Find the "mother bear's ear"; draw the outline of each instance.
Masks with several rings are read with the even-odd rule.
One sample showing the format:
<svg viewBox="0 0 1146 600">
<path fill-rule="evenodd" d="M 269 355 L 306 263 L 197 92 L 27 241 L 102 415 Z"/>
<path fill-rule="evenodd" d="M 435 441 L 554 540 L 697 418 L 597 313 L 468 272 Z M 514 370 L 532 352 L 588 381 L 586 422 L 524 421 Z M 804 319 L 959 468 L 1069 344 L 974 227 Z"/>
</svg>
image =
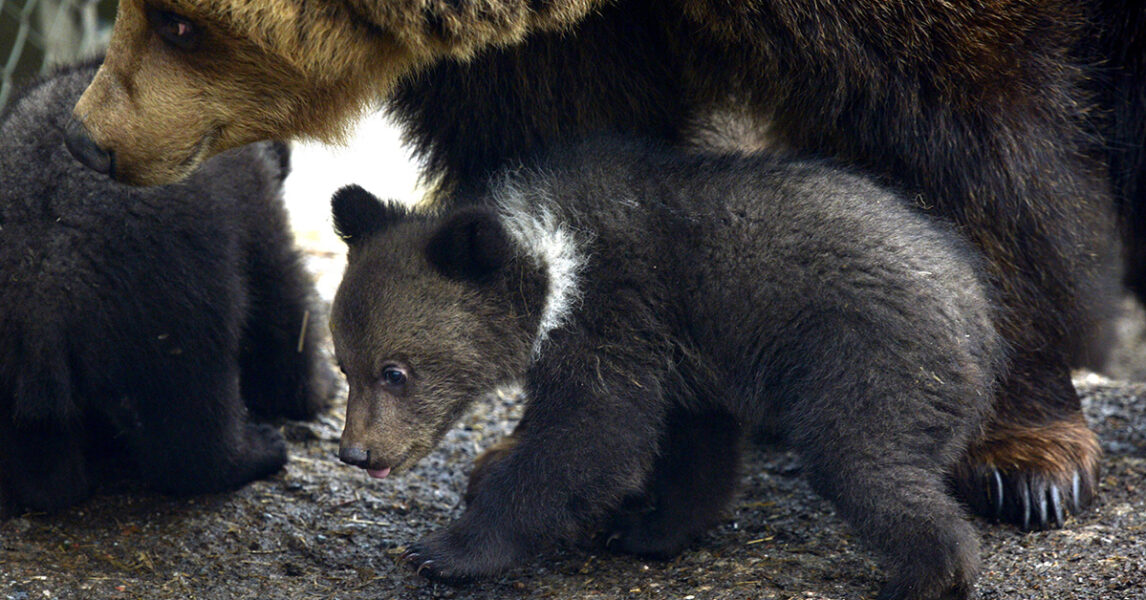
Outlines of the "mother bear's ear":
<svg viewBox="0 0 1146 600">
<path fill-rule="evenodd" d="M 464 208 L 449 214 L 432 235 L 425 249 L 427 260 L 443 274 L 449 278 L 481 282 L 490 279 L 511 259 L 513 252 L 511 240 L 496 213 L 492 210 L 476 208 Z"/>
<path fill-rule="evenodd" d="M 350 246 L 354 246 L 371 236 L 408 217 L 410 213 L 406 207 L 395 201 L 384 202 L 360 186 L 352 183 L 336 191 L 331 200 L 334 228 L 337 235 Z"/>
</svg>

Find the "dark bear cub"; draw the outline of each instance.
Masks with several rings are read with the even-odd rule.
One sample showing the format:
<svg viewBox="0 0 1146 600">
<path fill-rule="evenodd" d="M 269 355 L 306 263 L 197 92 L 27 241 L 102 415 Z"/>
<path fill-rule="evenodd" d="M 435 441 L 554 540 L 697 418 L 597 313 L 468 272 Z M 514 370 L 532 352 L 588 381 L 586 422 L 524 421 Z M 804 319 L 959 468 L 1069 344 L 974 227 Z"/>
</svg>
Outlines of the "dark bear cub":
<svg viewBox="0 0 1146 600">
<path fill-rule="evenodd" d="M 305 418 L 313 416 L 327 400 L 334 377 L 318 352 L 320 338 L 311 311 L 312 285 L 293 244 L 281 198 L 282 183 L 290 165 L 288 148 L 267 143 L 242 148 L 215 158 L 182 184 L 146 189 L 121 185 L 80 165 L 64 145 L 71 107 L 95 73 L 95 65 L 72 68 L 30 85 L 16 97 L 0 123 L 0 341 L 0 493 L 6 512 L 60 509 L 84 499 L 109 460 L 161 491 L 175 493 L 209 492 L 232 488 L 278 471 L 286 461 L 286 445 L 275 427 L 249 422 L 249 413 L 264 418 Z"/>
<path fill-rule="evenodd" d="M 528 405 L 511 441 L 487 459 L 471 486 L 469 507 L 457 522 L 410 547 L 406 559 L 432 580 L 461 581 L 497 572 L 554 540 L 578 536 L 606 524 L 619 549 L 645 555 L 670 556 L 715 521 L 735 489 L 741 438 L 757 425 L 776 432 L 802 454 L 810 481 L 884 558 L 892 579 L 883 593 L 887 598 L 964 598 L 972 591 L 978 568 L 978 537 L 945 482 L 988 416 L 1002 350 L 973 251 L 945 226 L 914 211 L 904 199 L 864 179 L 814 161 L 790 161 L 771 156 L 689 155 L 623 141 L 599 140 L 503 176 L 486 203 L 429 215 L 381 203 L 360 188 L 344 188 L 333 199 L 334 224 L 349 246 L 348 267 L 332 308 L 331 327 L 338 359 L 351 387 L 340 457 L 379 476 L 407 467 L 427 453 L 472 400 L 509 379 L 522 382 Z M 652 508 L 639 514 L 621 512 L 622 502 L 643 495 Z"/>
</svg>

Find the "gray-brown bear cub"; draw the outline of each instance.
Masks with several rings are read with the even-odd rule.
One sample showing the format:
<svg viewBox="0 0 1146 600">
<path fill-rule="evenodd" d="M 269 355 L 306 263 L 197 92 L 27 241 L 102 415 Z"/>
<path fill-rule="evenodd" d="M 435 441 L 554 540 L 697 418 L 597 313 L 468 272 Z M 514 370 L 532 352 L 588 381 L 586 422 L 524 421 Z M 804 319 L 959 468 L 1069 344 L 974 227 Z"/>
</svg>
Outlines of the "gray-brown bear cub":
<svg viewBox="0 0 1146 600">
<path fill-rule="evenodd" d="M 335 226 L 350 247 L 346 273 L 331 310 L 334 345 L 351 390 L 339 456 L 378 477 L 408 467 L 427 453 L 474 399 L 511 380 L 523 384 L 528 405 L 511 441 L 483 464 L 463 516 L 450 526 L 411 546 L 405 558 L 424 576 L 453 583 L 495 573 L 550 543 L 606 526 L 619 549 L 645 555 L 670 556 L 715 522 L 735 489 L 741 438 L 755 427 L 767 427 L 800 451 L 810 481 L 884 558 L 891 577 L 883 595 L 889 598 L 961 598 L 969 596 L 979 567 L 977 535 L 944 481 L 988 415 L 1002 349 L 973 251 L 948 228 L 920 214 L 901 197 L 866 180 L 817 161 L 793 161 L 771 156 L 691 155 L 629 141 L 596 140 L 503 175 L 484 201 L 432 215 L 380 202 L 359 187 L 343 188 L 333 199 Z M 622 501 L 643 495 L 652 508 L 637 514 L 621 511 Z"/>
<path fill-rule="evenodd" d="M 286 443 L 276 427 L 250 419 L 312 418 L 330 397 L 335 374 L 323 356 L 313 310 L 313 286 L 290 232 L 281 191 L 289 166 L 289 148 L 280 144 L 250 145 L 213 158 L 182 183 L 150 188 L 126 187 L 80 164 L 66 147 L 71 108 L 97 71 L 97 63 L 68 67 L 20 89 L 0 117 L 0 513 L 59 510 L 86 499 L 109 474 L 138 478 L 161 492 L 184 494 L 228 490 L 280 471 L 287 459 Z"/>
</svg>

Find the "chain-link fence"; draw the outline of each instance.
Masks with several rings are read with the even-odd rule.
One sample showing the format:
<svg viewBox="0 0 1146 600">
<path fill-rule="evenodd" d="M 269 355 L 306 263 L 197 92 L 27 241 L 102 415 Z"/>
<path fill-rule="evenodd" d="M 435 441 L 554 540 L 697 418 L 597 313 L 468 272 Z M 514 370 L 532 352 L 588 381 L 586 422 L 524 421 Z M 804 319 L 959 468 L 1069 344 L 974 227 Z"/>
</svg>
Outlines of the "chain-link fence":
<svg viewBox="0 0 1146 600">
<path fill-rule="evenodd" d="M 0 107 L 4 106 L 12 90 L 13 85 L 49 70 L 52 66 L 95 54 L 105 46 L 115 16 L 116 0 L 0 0 Z"/>
</svg>

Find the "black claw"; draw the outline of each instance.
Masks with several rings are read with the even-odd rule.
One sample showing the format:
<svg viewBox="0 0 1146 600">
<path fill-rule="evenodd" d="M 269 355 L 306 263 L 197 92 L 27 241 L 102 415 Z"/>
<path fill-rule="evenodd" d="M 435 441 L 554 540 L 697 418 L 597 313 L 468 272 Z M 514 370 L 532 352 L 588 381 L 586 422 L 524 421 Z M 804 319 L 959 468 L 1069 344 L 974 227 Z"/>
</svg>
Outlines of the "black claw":
<svg viewBox="0 0 1146 600">
<path fill-rule="evenodd" d="M 621 537 L 621 533 L 617 531 L 610 533 L 606 538 L 604 543 L 604 547 L 608 550 L 614 550 L 613 546 Z"/>
<path fill-rule="evenodd" d="M 1061 475 L 1050 473 L 1009 472 L 987 465 L 981 465 L 973 481 L 975 488 L 966 491 L 958 490 L 974 511 L 987 519 L 1008 523 L 1027 531 L 1061 528 L 1071 515 L 1080 514 L 1083 506 L 1087 503 L 1091 486 L 1085 473 L 1073 471 L 1068 483 Z"/>
<path fill-rule="evenodd" d="M 1054 520 L 1054 525 L 1057 527 L 1061 527 L 1065 522 L 1064 506 L 1058 485 L 1050 485 L 1050 501 L 1053 512 Z"/>
<path fill-rule="evenodd" d="M 1001 519 L 1003 515 L 1004 503 L 1004 484 L 1002 476 L 998 469 L 992 467 L 992 474 L 994 486 L 994 498 L 995 508 L 994 515 L 995 519 Z"/>
<path fill-rule="evenodd" d="M 1020 482 L 1017 490 L 1021 511 L 1021 528 L 1025 531 L 1029 531 L 1030 527 L 1031 505 L 1028 487 Z"/>
<path fill-rule="evenodd" d="M 402 555 L 402 560 L 409 563 L 416 563 L 420 559 L 420 555 L 417 551 L 409 550 Z"/>
<path fill-rule="evenodd" d="M 1047 527 L 1049 514 L 1047 493 L 1044 490 L 1040 489 L 1035 492 L 1038 501 L 1036 505 L 1037 511 L 1037 521 L 1035 524 L 1036 527 L 1042 529 Z"/>
<path fill-rule="evenodd" d="M 427 577 L 432 579 L 434 574 L 432 567 L 435 561 L 432 560 L 427 560 L 419 565 L 416 570 L 416 575 L 421 576 Z M 429 575 L 423 575 L 423 570 L 430 569 Z"/>
<path fill-rule="evenodd" d="M 1075 514 L 1081 514 L 1081 479 L 1079 473 L 1075 471 L 1072 481 L 1072 496 L 1071 500 L 1072 504 L 1072 512 Z"/>
</svg>

